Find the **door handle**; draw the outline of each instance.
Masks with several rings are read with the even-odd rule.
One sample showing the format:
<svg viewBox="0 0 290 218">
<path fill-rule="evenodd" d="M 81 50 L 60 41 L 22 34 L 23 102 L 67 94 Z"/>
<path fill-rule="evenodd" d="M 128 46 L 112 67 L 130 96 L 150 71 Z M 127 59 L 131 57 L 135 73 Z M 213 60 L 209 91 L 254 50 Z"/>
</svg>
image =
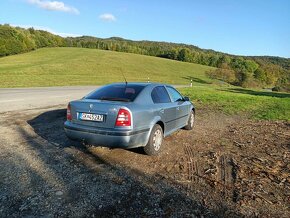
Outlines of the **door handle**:
<svg viewBox="0 0 290 218">
<path fill-rule="evenodd" d="M 161 108 L 160 113 L 164 113 L 164 109 L 162 109 Z"/>
</svg>

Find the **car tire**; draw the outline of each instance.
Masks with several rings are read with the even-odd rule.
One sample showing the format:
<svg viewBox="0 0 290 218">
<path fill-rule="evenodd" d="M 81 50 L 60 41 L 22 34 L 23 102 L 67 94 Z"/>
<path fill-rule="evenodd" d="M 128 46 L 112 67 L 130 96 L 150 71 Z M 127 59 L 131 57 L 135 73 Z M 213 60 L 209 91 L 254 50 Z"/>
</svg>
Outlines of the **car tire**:
<svg viewBox="0 0 290 218">
<path fill-rule="evenodd" d="M 162 148 L 163 134 L 163 130 L 160 125 L 156 124 L 155 124 L 150 134 L 149 140 L 147 144 L 144 148 L 144 152 L 148 155 L 152 156 L 157 155 L 161 152 Z"/>
<path fill-rule="evenodd" d="M 195 113 L 192 109 L 187 123 L 187 125 L 183 128 L 187 130 L 192 130 L 194 125 L 195 119 Z"/>
</svg>

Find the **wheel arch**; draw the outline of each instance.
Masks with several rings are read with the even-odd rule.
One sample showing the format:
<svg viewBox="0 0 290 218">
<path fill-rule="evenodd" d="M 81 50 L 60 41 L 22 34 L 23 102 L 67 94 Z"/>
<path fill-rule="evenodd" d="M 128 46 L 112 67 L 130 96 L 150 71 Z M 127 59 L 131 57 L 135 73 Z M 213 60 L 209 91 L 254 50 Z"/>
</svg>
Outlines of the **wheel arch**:
<svg viewBox="0 0 290 218">
<path fill-rule="evenodd" d="M 156 122 L 155 126 L 156 124 L 160 125 L 163 131 L 163 135 L 165 131 L 164 127 L 165 129 L 164 123 L 160 120 L 157 122 Z"/>
<path fill-rule="evenodd" d="M 192 104 L 191 109 L 191 111 L 195 112 L 195 108 Z"/>
<path fill-rule="evenodd" d="M 160 125 L 163 131 L 163 135 L 165 131 L 165 125 L 163 121 L 162 121 L 160 116 L 156 116 L 151 122 L 150 127 L 150 129 L 146 138 L 146 142 L 144 146 L 148 143 L 150 135 L 155 124 L 156 126 L 156 124 Z"/>
</svg>

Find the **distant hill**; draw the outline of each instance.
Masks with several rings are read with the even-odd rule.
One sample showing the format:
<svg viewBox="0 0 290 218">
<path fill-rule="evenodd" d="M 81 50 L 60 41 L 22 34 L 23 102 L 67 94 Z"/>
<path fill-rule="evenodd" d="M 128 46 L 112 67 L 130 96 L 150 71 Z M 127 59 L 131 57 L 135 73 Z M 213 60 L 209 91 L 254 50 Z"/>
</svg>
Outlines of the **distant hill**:
<svg viewBox="0 0 290 218">
<path fill-rule="evenodd" d="M 12 27 L 8 25 L 0 25 L 0 57 L 26 52 L 40 48 L 47 47 L 79 47 L 114 51 L 139 54 L 158 57 L 180 61 L 193 63 L 220 68 L 216 70 L 212 68 L 207 74 L 208 78 L 218 79 L 236 85 L 247 87 L 276 87 L 276 90 L 283 89 L 287 91 L 290 86 L 290 58 L 262 56 L 237 56 L 211 50 L 198 48 L 198 46 L 176 43 L 145 41 L 138 41 L 128 40 L 117 37 L 113 37 L 105 39 L 88 36 L 64 38 L 41 30 L 34 30 L 33 28 L 25 29 L 17 27 Z"/>
</svg>

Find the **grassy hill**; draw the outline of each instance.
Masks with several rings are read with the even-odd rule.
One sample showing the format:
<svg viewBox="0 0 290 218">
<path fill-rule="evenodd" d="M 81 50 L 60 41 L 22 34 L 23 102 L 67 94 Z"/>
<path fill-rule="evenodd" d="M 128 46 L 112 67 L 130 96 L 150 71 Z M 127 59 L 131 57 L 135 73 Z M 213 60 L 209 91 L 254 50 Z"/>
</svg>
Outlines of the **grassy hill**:
<svg viewBox="0 0 290 218">
<path fill-rule="evenodd" d="M 158 82 L 162 82 L 174 84 L 189 84 L 191 77 L 195 83 L 207 83 L 211 81 L 205 77 L 205 71 L 214 68 L 197 64 L 182 62 L 160 58 L 134 54 L 108 51 L 94 49 L 78 48 L 43 48 L 32 52 L 0 58 L 0 87 L 24 87 L 47 86 L 93 85 L 99 85 L 113 82 L 124 81 L 122 74 L 123 73 L 128 81 L 147 81 L 149 76 L 150 81 Z"/>
<path fill-rule="evenodd" d="M 205 75 L 206 71 L 213 68 L 207 66 L 141 55 L 100 50 L 95 49 L 75 48 L 44 48 L 28 53 L 0 58 L 0 87 L 28 87 L 51 86 L 90 85 L 100 85 L 113 82 L 123 81 L 122 73 L 125 75 L 128 81 L 147 81 L 148 76 L 153 82 L 163 82 L 173 84 L 189 84 L 192 78 L 194 87 L 180 89 L 183 94 L 189 96 L 197 107 L 197 112 L 204 109 L 217 110 L 227 114 L 238 114 L 258 119 L 281 120 L 290 120 L 290 94 L 282 93 L 269 92 L 258 90 L 245 89 L 233 86 L 213 80 L 208 79 Z"/>
<path fill-rule="evenodd" d="M 63 37 L 55 35 L 46 31 L 38 30 L 31 28 L 26 29 L 18 27 L 13 27 L 6 24 L 0 25 L 0 57 L 2 57 L 29 52 L 41 48 L 62 47 L 85 48 L 115 51 L 127 53 L 146 55 L 156 57 L 160 57 L 172 60 L 176 60 L 189 63 L 199 64 L 207 66 L 220 68 L 211 72 L 211 78 L 220 79 L 228 83 L 245 87 L 259 88 L 266 87 L 281 91 L 286 91 L 290 92 L 289 88 L 290 82 L 290 59 L 288 58 L 258 56 L 254 57 L 232 55 L 201 48 L 191 45 L 177 43 L 148 41 L 134 41 L 115 37 L 104 39 L 90 36 L 72 37 Z M 145 73 L 154 73 L 153 71 L 147 72 L 147 66 Z M 60 60 L 65 59 L 62 56 Z M 106 72 L 109 69 L 105 68 Z M 62 74 L 65 71 L 61 70 Z M 141 74 L 145 77 L 147 75 Z"/>
</svg>

